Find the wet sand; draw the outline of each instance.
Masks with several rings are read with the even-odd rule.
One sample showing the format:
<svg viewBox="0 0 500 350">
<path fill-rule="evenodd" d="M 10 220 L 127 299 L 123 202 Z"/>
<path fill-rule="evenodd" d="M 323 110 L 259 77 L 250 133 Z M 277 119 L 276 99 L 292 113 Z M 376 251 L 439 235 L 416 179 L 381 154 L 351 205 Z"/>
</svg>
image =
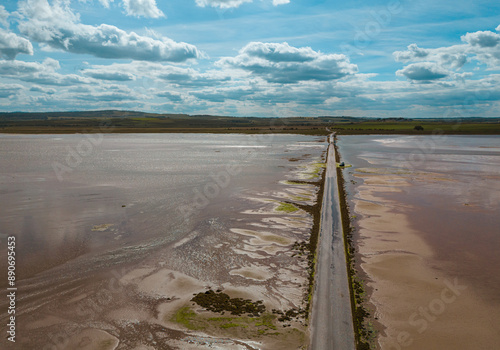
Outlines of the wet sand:
<svg viewBox="0 0 500 350">
<path fill-rule="evenodd" d="M 482 156 L 475 156 L 472 149 L 468 155 L 460 155 L 459 148 L 453 156 L 448 155 L 438 163 L 439 150 L 427 155 L 427 162 L 422 162 L 410 169 L 394 161 L 407 151 L 403 145 L 396 150 L 380 147 L 371 139 L 363 141 L 374 146 L 369 152 L 349 150 L 349 137 L 342 141 L 347 160 L 359 166 L 345 172 L 349 186 L 351 213 L 356 230 L 357 257 L 358 267 L 365 278 L 374 325 L 380 332 L 375 344 L 382 349 L 497 349 L 500 342 L 500 269 L 500 259 L 496 251 L 500 243 L 499 230 L 499 206 L 500 180 L 493 174 L 500 169 L 500 153 L 490 153 L 486 166 L 468 167 L 467 163 L 476 161 Z M 462 162 L 459 167 L 450 162 Z"/>
<path fill-rule="evenodd" d="M 135 211 L 128 219 L 127 225 L 108 219 L 86 226 L 92 239 L 100 238 L 108 244 L 91 252 L 70 257 L 55 266 L 29 275 L 20 282 L 20 297 L 18 301 L 19 340 L 16 346 L 23 349 L 199 349 L 207 348 L 226 349 L 298 349 L 308 343 L 307 325 L 303 316 L 279 323 L 272 309 L 282 310 L 299 309 L 304 306 L 308 287 L 307 257 L 293 249 L 294 243 L 307 240 L 312 226 L 312 216 L 303 210 L 280 210 L 284 203 L 311 204 L 316 201 L 318 186 L 293 183 L 293 180 L 314 178 L 324 145 L 323 138 L 287 149 L 294 157 L 309 152 L 301 161 L 289 161 L 287 152 L 279 162 L 282 168 L 278 173 L 274 167 L 272 175 L 261 179 L 248 177 L 259 185 L 246 189 L 240 187 L 243 181 L 235 177 L 235 184 L 220 191 L 232 192 L 212 199 L 208 205 L 194 214 L 195 222 L 188 222 L 182 235 L 171 237 L 162 232 L 154 235 L 139 211 L 127 202 L 126 210 Z M 192 302 L 193 294 L 219 290 L 231 297 L 262 301 L 268 311 L 259 317 L 238 316 L 208 311 Z M 126 236 L 125 231 L 142 226 L 150 229 L 142 238 L 140 230 Z M 2 339 L 0 345 L 11 346 Z M 157 225 L 156 215 L 150 215 Z M 1 312 L 2 323 L 6 314 Z"/>
</svg>

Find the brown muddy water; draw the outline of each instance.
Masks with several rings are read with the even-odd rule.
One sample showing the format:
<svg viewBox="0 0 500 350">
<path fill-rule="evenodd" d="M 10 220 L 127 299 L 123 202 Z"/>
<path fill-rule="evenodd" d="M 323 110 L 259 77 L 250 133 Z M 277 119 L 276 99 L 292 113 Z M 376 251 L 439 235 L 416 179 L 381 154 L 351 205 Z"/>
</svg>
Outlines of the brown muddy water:
<svg viewBox="0 0 500 350">
<path fill-rule="evenodd" d="M 326 147 L 325 138 L 295 135 L 121 134 L 88 135 L 0 135 L 0 289 L 7 289 L 7 243 L 9 235 L 16 237 L 16 344 L 7 341 L 4 325 L 0 345 L 2 349 L 163 349 L 218 348 L 222 349 L 293 348 L 307 343 L 305 320 L 290 321 L 287 330 L 269 336 L 276 326 L 262 328 L 267 321 L 234 320 L 226 326 L 190 302 L 194 293 L 203 292 L 209 288 L 221 290 L 231 296 L 263 301 L 268 310 L 298 308 L 302 306 L 307 285 L 307 260 L 292 251 L 293 243 L 307 239 L 312 223 L 310 215 L 302 210 L 290 211 L 279 210 L 282 201 L 312 204 L 316 201 L 317 186 L 292 183 L 286 180 L 317 180 L 315 164 L 322 161 Z M 0 300 L 0 323 L 8 323 L 7 298 Z M 197 316 L 175 313 L 188 306 Z M 235 327 L 234 322 L 248 322 Z"/>
<path fill-rule="evenodd" d="M 500 342 L 500 186 L 500 136 L 341 136 L 339 144 L 343 160 L 354 166 L 344 170 L 353 221 L 356 228 L 357 261 L 367 283 L 373 326 L 380 331 L 373 344 L 382 349 L 498 349 Z"/>
</svg>

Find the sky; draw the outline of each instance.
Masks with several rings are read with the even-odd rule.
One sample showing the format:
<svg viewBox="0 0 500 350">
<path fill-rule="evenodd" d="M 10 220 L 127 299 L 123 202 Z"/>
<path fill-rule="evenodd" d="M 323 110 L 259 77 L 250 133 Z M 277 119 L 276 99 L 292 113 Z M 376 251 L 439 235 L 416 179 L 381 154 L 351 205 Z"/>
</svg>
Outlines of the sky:
<svg viewBox="0 0 500 350">
<path fill-rule="evenodd" d="M 500 117 L 500 2 L 479 0 L 374 0 L 370 1 L 304 0 L 26 0 L 20 1 L 2 0 L 0 7 L 0 112 L 76 111 L 114 109 L 150 112 L 273 117 L 307 116 L 405 117 L 410 118 L 441 117 Z"/>
</svg>

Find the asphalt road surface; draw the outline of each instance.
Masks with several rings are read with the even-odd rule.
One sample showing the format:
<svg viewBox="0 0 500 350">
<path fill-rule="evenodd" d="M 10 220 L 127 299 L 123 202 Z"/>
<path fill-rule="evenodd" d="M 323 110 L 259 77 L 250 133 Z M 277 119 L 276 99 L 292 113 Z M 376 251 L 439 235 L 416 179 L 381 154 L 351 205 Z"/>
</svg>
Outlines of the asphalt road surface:
<svg viewBox="0 0 500 350">
<path fill-rule="evenodd" d="M 311 339 L 310 350 L 355 350 L 355 342 L 347 272 L 343 233 L 341 219 L 334 148 L 332 143 L 328 150 L 328 162 L 326 172 L 318 253 L 317 268 L 315 279 L 311 320 Z"/>
</svg>

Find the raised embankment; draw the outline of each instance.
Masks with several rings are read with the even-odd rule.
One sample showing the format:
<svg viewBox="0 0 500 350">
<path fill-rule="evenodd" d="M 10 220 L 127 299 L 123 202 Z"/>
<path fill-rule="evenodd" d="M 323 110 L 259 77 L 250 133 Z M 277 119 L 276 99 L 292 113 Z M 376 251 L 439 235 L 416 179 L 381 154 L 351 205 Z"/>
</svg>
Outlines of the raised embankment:
<svg viewBox="0 0 500 350">
<path fill-rule="evenodd" d="M 346 261 L 346 246 L 343 233 L 339 200 L 338 182 L 335 151 L 333 143 L 333 136 L 330 136 L 330 144 L 328 150 L 328 154 L 323 196 L 323 200 L 315 279 L 315 283 L 311 313 L 311 340 L 310 349 L 317 350 L 356 350 L 351 303 L 350 282 Z"/>
</svg>

